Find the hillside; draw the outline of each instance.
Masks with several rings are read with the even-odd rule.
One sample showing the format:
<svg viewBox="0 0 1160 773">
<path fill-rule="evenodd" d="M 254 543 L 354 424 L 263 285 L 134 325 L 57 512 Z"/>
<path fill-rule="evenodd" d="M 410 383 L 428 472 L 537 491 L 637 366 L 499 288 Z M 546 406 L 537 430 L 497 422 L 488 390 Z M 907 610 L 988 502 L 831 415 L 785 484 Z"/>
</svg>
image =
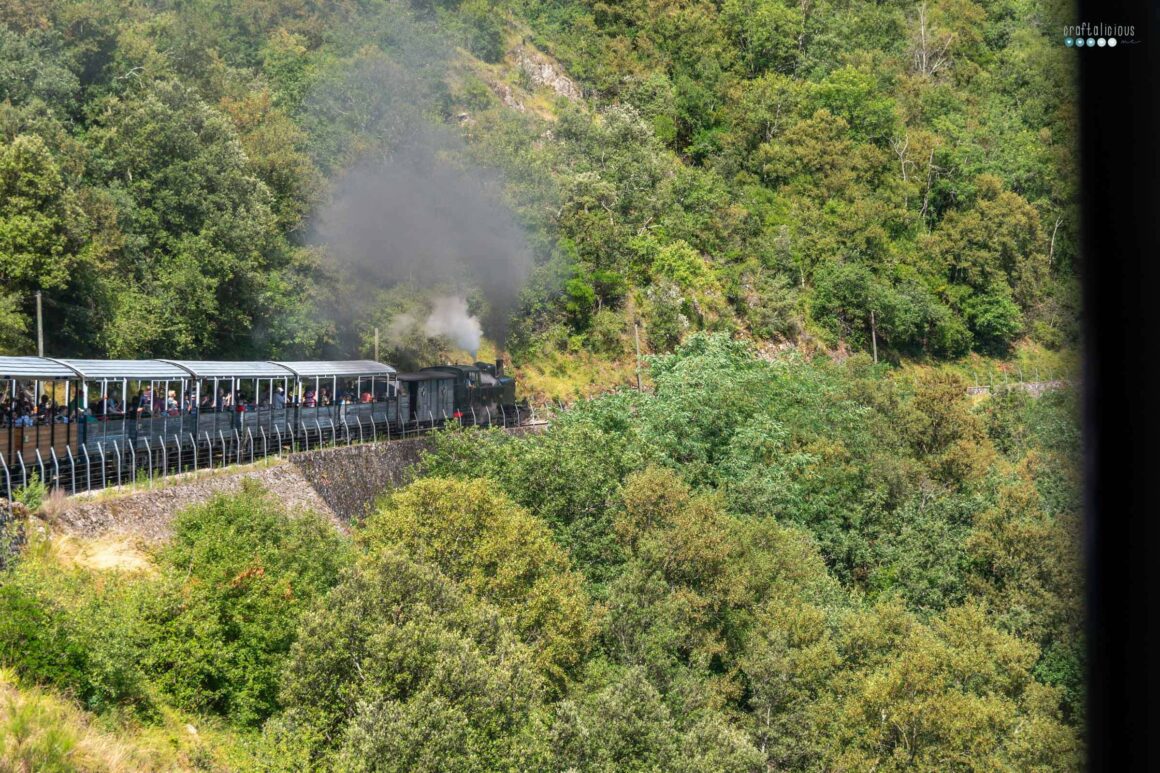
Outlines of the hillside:
<svg viewBox="0 0 1160 773">
<path fill-rule="evenodd" d="M 519 363 L 571 371 L 587 356 L 606 362 L 629 358 L 636 319 L 645 352 L 667 352 L 692 330 L 728 331 L 771 346 L 789 343 L 810 351 L 876 351 L 885 359 L 956 360 L 973 353 L 1006 360 L 1017 343 L 1043 353 L 1075 346 L 1077 322 L 1073 65 L 1053 36 L 1067 7 L 1048 2 L 784 3 L 765 0 L 530 3 L 517 0 L 333 4 L 254 0 L 233 5 L 4 0 L 0 42 L 0 351 L 28 351 L 34 290 L 45 291 L 48 349 L 59 355 L 246 357 L 366 355 L 376 325 L 403 365 L 478 346 L 478 325 L 464 315 L 432 324 L 432 298 L 459 296 L 488 339 Z"/>
<path fill-rule="evenodd" d="M 1085 752 L 1084 628 L 1077 372 L 1079 316 L 1074 61 L 1057 38 L 1071 8 L 1054 0 L 551 0 L 0 0 L 0 354 L 32 351 L 36 292 L 42 292 L 50 356 L 276 359 L 368 357 L 381 339 L 381 359 L 406 370 L 448 358 L 505 356 L 535 404 L 559 401 L 542 433 L 448 429 L 432 433 L 414 475 L 347 528 L 253 482 L 205 487 L 144 545 L 105 526 L 134 520 L 112 504 L 63 537 L 62 500 L 33 485 L 20 491 L 33 518 L 0 520 L 0 770 L 442 771 L 1078 771 Z M 330 503 L 350 476 L 386 488 L 361 446 L 315 461 Z M 1004 384 L 1057 379 L 1059 389 L 1029 392 Z"/>
<path fill-rule="evenodd" d="M 390 771 L 527 771 L 996 770 L 1080 770 L 1084 721 L 1084 654 L 1075 394 L 1065 389 L 1034 397 L 1015 389 L 975 402 L 959 376 L 929 367 L 901 375 L 861 354 L 840 363 L 791 356 L 771 363 L 727 336 L 695 334 L 673 354 L 651 361 L 652 392 L 629 391 L 581 402 L 539 433 L 463 430 L 437 433 L 420 478 L 389 494 L 347 533 L 322 516 L 302 513 L 251 482 L 177 514 L 166 541 L 135 547 L 119 535 L 90 542 L 29 528 L 30 546 L 0 578 L 0 669 L 0 745 L 0 767 L 20 767 L 60 739 L 59 769 L 124 769 L 103 761 L 111 749 L 159 769 Z"/>
</svg>

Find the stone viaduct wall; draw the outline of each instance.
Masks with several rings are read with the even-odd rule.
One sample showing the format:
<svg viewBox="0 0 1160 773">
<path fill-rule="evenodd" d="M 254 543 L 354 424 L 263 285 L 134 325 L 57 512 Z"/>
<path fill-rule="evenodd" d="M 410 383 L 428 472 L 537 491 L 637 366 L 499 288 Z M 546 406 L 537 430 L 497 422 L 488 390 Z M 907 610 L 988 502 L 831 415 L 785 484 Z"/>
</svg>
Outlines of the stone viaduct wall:
<svg viewBox="0 0 1160 773">
<path fill-rule="evenodd" d="M 388 490 L 408 483 L 418 472 L 422 453 L 431 447 L 432 439 L 423 436 L 411 439 L 319 449 L 245 467 L 171 477 L 150 488 L 105 489 L 92 495 L 80 495 L 47 504 L 47 516 L 57 529 L 80 536 L 91 537 L 120 534 L 155 541 L 169 537 L 172 517 L 184 508 L 204 501 L 219 493 L 237 492 L 245 480 L 254 480 L 293 509 L 311 509 L 333 520 L 338 528 L 346 529 L 352 521 L 365 515 L 375 500 Z M 514 435 L 540 431 L 543 426 L 525 426 L 506 430 Z"/>
</svg>

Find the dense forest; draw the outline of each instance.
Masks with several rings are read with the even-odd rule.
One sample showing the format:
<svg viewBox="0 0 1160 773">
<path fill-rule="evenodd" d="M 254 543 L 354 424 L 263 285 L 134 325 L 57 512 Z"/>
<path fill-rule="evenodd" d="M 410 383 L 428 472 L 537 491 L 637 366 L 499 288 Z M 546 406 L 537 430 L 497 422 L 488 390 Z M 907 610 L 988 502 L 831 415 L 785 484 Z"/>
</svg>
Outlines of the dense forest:
<svg viewBox="0 0 1160 773">
<path fill-rule="evenodd" d="M 1078 770 L 1082 757 L 1083 698 L 1082 581 L 1075 533 L 1079 503 L 1074 393 L 1004 391 L 973 407 L 957 375 L 929 368 L 903 379 L 861 354 L 840 364 L 791 356 L 771 363 L 728 336 L 699 334 L 651 362 L 655 391 L 617 393 L 581 403 L 537 435 L 450 429 L 437 436 L 418 480 L 388 495 L 345 537 L 319 516 L 293 513 L 255 487 L 179 514 L 171 542 L 152 550 L 146 566 L 118 572 L 75 560 L 60 542 L 34 539 L 0 584 L 0 668 L 0 690 L 24 686 L 0 713 L 0 760 L 85 761 L 89 769 L 472 771 Z M 97 719 L 67 721 L 54 695 L 70 695 Z M 94 727 L 116 739 L 93 740 Z"/>
<path fill-rule="evenodd" d="M 79 559 L 76 539 L 54 533 L 53 512 L 69 505 L 28 488 L 23 551 L 0 571 L 0 766 L 21 770 L 647 771 L 1078 770 L 1083 757 L 1084 667 L 1077 402 L 1072 388 L 967 395 L 971 367 L 1074 361 L 1079 324 L 1074 62 L 1057 38 L 1070 6 L 1056 0 L 548 0 L 0 0 L 0 355 L 35 351 L 35 293 L 42 292 L 48 355 L 215 358 L 369 357 L 377 328 L 385 361 L 407 368 L 465 354 L 507 354 L 525 396 L 577 398 L 539 434 L 441 430 L 409 485 L 391 492 L 346 530 L 251 487 L 178 514 L 169 539 L 112 568 Z M 632 381 L 638 331 L 646 389 L 614 389 Z"/>
<path fill-rule="evenodd" d="M 1077 336 L 1075 110 L 1072 63 L 1054 38 L 1068 6 L 1048 0 L 849 3 L 826 0 L 633 0 L 626 2 L 501 0 L 152 2 L 3 0 L 0 35 L 0 351 L 29 352 L 35 290 L 45 293 L 47 350 L 58 355 L 267 357 L 367 355 L 372 327 L 381 327 L 402 363 L 447 351 L 448 342 L 415 325 L 439 293 L 464 296 L 492 342 L 520 361 L 559 351 L 615 358 L 626 351 L 634 321 L 642 326 L 645 351 L 666 352 L 693 330 L 729 332 L 761 342 L 912 358 L 956 358 L 971 352 L 1004 357 L 1018 340 L 1067 349 Z"/>
</svg>

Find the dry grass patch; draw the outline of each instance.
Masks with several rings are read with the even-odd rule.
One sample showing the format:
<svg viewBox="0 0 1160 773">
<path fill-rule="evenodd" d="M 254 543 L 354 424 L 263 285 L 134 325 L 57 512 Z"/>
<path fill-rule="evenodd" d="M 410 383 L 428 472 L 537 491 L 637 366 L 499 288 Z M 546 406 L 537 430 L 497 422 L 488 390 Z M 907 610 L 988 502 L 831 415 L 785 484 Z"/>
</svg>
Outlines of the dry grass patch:
<svg viewBox="0 0 1160 773">
<path fill-rule="evenodd" d="M 96 571 L 117 571 L 153 574 L 156 569 L 148 553 L 138 541 L 132 538 L 121 536 L 111 536 L 92 539 L 84 539 L 69 535 L 61 535 L 54 538 L 53 543 L 57 560 L 66 565 L 75 565 Z"/>
<path fill-rule="evenodd" d="M 74 770 L 115 773 L 138 771 L 189 770 L 161 750 L 137 748 L 93 726 L 91 717 L 62 698 L 37 688 L 18 688 L 11 673 L 0 669 L 0 772 L 31 773 L 35 771 L 70 771 Z"/>
</svg>

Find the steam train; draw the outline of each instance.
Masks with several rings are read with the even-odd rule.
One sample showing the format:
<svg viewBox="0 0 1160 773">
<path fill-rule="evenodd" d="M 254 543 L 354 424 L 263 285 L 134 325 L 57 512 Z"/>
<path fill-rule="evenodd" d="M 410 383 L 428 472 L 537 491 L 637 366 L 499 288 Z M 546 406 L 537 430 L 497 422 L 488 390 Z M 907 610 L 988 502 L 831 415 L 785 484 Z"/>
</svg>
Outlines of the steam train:
<svg viewBox="0 0 1160 773">
<path fill-rule="evenodd" d="M 412 373 L 399 373 L 391 366 L 373 361 L 217 361 L 61 359 L 41 357 L 0 357 L 0 498 L 11 499 L 18 490 L 36 481 L 72 493 L 163 475 L 252 461 L 280 452 L 403 437 L 447 424 L 511 426 L 525 422 L 530 411 L 516 402 L 515 379 L 503 375 L 503 360 L 427 367 Z"/>
</svg>

